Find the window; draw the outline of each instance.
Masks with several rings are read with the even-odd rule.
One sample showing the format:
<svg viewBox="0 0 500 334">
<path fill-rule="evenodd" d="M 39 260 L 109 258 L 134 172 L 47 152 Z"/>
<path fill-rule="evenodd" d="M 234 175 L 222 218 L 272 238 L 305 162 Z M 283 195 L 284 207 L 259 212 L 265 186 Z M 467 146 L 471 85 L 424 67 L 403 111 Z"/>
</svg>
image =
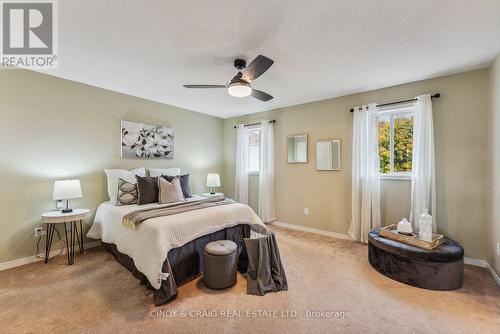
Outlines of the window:
<svg viewBox="0 0 500 334">
<path fill-rule="evenodd" d="M 249 162 L 249 173 L 253 173 L 255 174 L 259 172 L 260 166 L 260 133 L 261 133 L 260 129 L 249 129 L 249 154 L 248 158 Z"/>
<path fill-rule="evenodd" d="M 407 108 L 400 108 L 391 110 L 381 111 L 377 119 L 378 136 L 379 146 L 380 174 L 391 176 L 410 176 L 412 169 L 413 137 L 413 133 L 414 111 L 412 106 Z"/>
</svg>

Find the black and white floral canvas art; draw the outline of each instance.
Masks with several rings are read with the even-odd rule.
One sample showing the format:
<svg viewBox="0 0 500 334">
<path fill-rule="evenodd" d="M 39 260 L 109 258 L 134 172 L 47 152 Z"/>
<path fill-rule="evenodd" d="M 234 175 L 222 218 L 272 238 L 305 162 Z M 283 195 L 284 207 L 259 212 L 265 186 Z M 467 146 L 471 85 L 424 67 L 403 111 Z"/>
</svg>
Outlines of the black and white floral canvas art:
<svg viewBox="0 0 500 334">
<path fill-rule="evenodd" d="M 173 159 L 174 155 L 174 130 L 171 128 L 147 124 L 128 121 L 121 121 L 121 140 L 122 158 L 149 159 Z"/>
</svg>

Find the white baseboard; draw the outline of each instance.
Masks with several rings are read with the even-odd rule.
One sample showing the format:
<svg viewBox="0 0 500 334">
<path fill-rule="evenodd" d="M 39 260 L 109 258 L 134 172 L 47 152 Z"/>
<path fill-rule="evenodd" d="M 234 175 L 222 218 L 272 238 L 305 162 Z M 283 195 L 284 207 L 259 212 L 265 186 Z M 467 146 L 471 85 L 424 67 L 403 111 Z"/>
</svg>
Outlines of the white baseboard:
<svg viewBox="0 0 500 334">
<path fill-rule="evenodd" d="M 484 268 L 488 268 L 489 266 L 489 264 L 484 260 L 480 260 L 472 258 L 466 257 L 464 257 L 464 264 L 472 265 L 475 266 Z"/>
<path fill-rule="evenodd" d="M 496 283 L 499 288 L 500 286 L 500 278 L 499 276 L 492 267 L 488 264 L 488 267 L 487 267 L 493 279 Z"/>
<path fill-rule="evenodd" d="M 470 265 L 476 266 L 484 268 L 488 270 L 492 278 L 499 287 L 500 287 L 500 277 L 490 265 L 487 261 L 483 260 L 474 259 L 472 258 L 464 257 L 464 263 Z"/>
<path fill-rule="evenodd" d="M 41 251 L 37 257 L 33 256 L 18 259 L 0 263 L 0 271 L 1 271 L 16 267 L 35 262 L 44 260 L 44 251 Z M 84 243 L 84 249 L 88 249 L 100 246 L 102 241 L 94 241 L 92 242 Z M 58 254 L 65 255 L 67 252 L 65 247 L 64 247 L 61 254 L 61 249 L 51 251 L 49 257 L 50 258 L 54 257 L 60 255 Z M 74 246 L 75 251 L 78 251 L 78 245 Z"/>
<path fill-rule="evenodd" d="M 347 240 L 352 240 L 352 238 L 347 234 L 340 233 L 329 231 L 319 229 L 315 228 L 296 225 L 278 221 L 273 222 L 269 225 L 274 225 L 301 231 L 328 236 L 340 239 Z"/>
</svg>

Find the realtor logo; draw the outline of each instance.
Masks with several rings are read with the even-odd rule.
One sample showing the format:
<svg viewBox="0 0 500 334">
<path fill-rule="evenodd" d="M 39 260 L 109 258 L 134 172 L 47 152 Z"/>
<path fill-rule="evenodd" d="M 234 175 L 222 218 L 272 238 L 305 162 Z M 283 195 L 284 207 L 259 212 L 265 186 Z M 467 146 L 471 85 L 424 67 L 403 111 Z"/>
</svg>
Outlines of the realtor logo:
<svg viewBox="0 0 500 334">
<path fill-rule="evenodd" d="M 13 68 L 17 67 L 22 68 L 57 68 L 57 27 L 57 3 L 53 0 L 29 1 L 10 0 L 12 1 L 3 0 L 1 3 L 2 32 L 1 33 L 1 52 L 2 68 Z"/>
</svg>

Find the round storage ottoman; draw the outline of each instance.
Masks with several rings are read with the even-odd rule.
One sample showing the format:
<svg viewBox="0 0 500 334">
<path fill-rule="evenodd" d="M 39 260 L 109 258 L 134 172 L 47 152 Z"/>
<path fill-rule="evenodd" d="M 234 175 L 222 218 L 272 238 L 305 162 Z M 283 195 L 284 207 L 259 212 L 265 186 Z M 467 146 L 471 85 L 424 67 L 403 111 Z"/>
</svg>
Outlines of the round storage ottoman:
<svg viewBox="0 0 500 334">
<path fill-rule="evenodd" d="M 221 241 L 210 242 L 205 246 L 204 257 L 204 281 L 206 286 L 211 289 L 224 289 L 236 284 L 237 268 L 237 245 L 233 242 L 229 240 L 219 240 Z"/>
</svg>

